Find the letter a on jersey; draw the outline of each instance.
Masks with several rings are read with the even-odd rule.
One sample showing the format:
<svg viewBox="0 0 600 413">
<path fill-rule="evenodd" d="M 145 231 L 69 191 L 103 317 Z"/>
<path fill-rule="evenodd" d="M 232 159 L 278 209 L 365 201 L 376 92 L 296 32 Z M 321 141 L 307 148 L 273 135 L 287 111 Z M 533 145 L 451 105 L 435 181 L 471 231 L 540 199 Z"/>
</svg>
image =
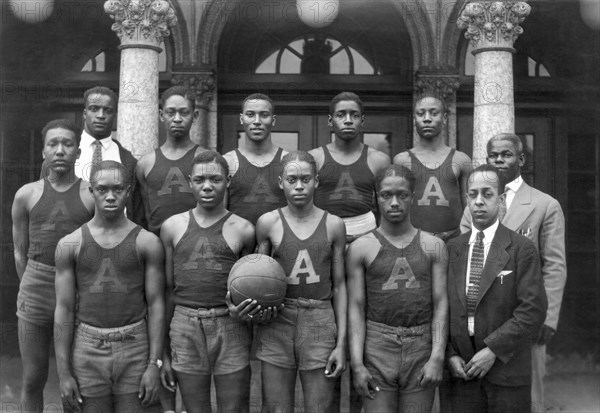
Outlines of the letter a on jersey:
<svg viewBox="0 0 600 413">
<path fill-rule="evenodd" d="M 197 242 L 192 253 L 191 253 L 189 258 L 183 265 L 183 269 L 188 270 L 200 269 L 202 267 L 208 270 L 215 270 L 217 271 L 222 270 L 222 265 L 215 258 L 213 251 L 215 249 L 207 237 L 200 237 Z"/>
<path fill-rule="evenodd" d="M 57 201 L 53 207 L 45 223 L 41 226 L 41 230 L 46 231 L 59 231 L 61 223 L 69 216 L 68 210 L 66 206 L 65 201 Z M 57 228 L 57 224 L 60 226 Z"/>
<path fill-rule="evenodd" d="M 431 176 L 425 186 L 424 192 L 422 198 L 418 200 L 418 206 L 442 206 L 449 207 L 449 202 L 445 196 L 443 192 L 442 188 L 438 180 L 435 176 Z"/>
<path fill-rule="evenodd" d="M 405 257 L 399 257 L 396 261 L 389 277 L 387 281 L 382 284 L 382 290 L 397 290 L 399 287 L 399 281 L 406 280 L 405 287 L 407 289 L 416 288 L 420 288 L 420 282 L 416 280 L 415 276 L 408 262 Z"/>
<path fill-rule="evenodd" d="M 278 202 L 278 198 L 273 194 L 270 187 L 263 176 L 259 175 L 255 180 L 251 190 L 249 194 L 244 197 L 243 201 L 253 203 L 260 203 L 264 202 L 269 203 L 273 203 Z"/>
<path fill-rule="evenodd" d="M 99 269 L 96 273 L 95 280 L 90 289 L 90 293 L 101 293 L 105 292 L 118 293 L 127 293 L 127 287 L 119 279 L 116 275 L 116 270 L 112 262 L 111 258 L 107 257 L 102 259 Z"/>
<path fill-rule="evenodd" d="M 340 178 L 336 187 L 329 197 L 330 200 L 359 200 L 361 199 L 360 195 L 357 190 L 353 180 L 349 172 L 346 171 L 341 174 Z"/>
<path fill-rule="evenodd" d="M 158 196 L 169 195 L 173 193 L 173 187 L 178 186 L 178 191 L 181 193 L 191 193 L 191 189 L 190 189 L 186 179 L 181 171 L 178 167 L 171 167 L 165 178 L 164 182 L 161 188 L 157 193 Z"/>
<path fill-rule="evenodd" d="M 320 282 L 320 276 L 316 272 L 313 265 L 312 260 L 307 250 L 304 249 L 299 251 L 295 264 L 288 278 L 288 284 L 296 285 L 300 285 L 300 279 L 299 274 L 309 274 L 306 278 L 306 284 L 311 284 Z"/>
</svg>

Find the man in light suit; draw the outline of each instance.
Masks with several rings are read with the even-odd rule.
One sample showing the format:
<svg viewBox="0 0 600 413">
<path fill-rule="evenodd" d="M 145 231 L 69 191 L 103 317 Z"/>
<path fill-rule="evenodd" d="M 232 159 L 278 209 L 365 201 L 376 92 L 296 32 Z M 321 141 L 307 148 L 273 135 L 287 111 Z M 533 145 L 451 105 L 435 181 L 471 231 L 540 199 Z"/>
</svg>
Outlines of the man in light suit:
<svg viewBox="0 0 600 413">
<path fill-rule="evenodd" d="M 450 337 L 446 355 L 452 376 L 452 412 L 529 412 L 531 408 L 531 344 L 544 321 L 547 303 L 540 267 L 539 256 L 532 242 L 499 223 L 498 216 L 504 195 L 500 190 L 500 177 L 496 168 L 488 165 L 482 165 L 474 170 L 468 179 L 467 194 L 468 206 L 473 217 L 472 230 L 448 242 L 448 295 L 450 307 Z"/>
<path fill-rule="evenodd" d="M 503 225 L 527 237 L 533 241 L 540 254 L 543 279 L 548 300 L 548 308 L 545 321 L 532 348 L 532 406 L 534 412 L 545 411 L 543 381 L 545 373 L 546 345 L 556 331 L 566 278 L 565 237 L 565 224 L 563 212 L 557 200 L 525 183 L 521 177 L 520 168 L 524 165 L 525 157 L 521 140 L 516 134 L 502 133 L 491 138 L 487 145 L 488 156 L 487 162 L 497 168 L 506 186 L 506 214 L 501 221 Z M 471 215 L 467 207 L 464 212 L 460 231 L 465 232 L 471 229 Z"/>
</svg>

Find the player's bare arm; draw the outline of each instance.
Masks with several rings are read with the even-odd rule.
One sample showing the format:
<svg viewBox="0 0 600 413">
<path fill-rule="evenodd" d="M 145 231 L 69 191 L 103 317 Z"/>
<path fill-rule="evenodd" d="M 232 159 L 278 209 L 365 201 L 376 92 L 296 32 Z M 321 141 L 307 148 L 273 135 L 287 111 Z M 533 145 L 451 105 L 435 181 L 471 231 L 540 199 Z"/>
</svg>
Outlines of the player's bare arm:
<svg viewBox="0 0 600 413">
<path fill-rule="evenodd" d="M 83 403 L 77 383 L 71 373 L 71 350 L 74 333 L 75 322 L 76 278 L 75 273 L 76 259 L 81 243 L 81 230 L 79 229 L 60 240 L 57 246 L 55 257 L 56 272 L 55 285 L 56 294 L 55 323 L 55 331 L 60 332 L 55 337 L 55 349 L 57 368 L 60 384 L 60 394 L 63 401 L 73 406 Z"/>
<path fill-rule="evenodd" d="M 393 159 L 393 164 L 398 165 L 404 166 L 410 169 L 411 167 L 411 159 L 409 154 L 407 150 L 396 155 Z"/>
<path fill-rule="evenodd" d="M 472 162 L 469 156 L 462 152 L 456 151 L 453 157 L 453 163 L 459 167 L 459 176 L 458 174 L 460 188 L 461 200 L 461 204 L 464 210 L 467 205 L 465 194 L 467 193 L 467 183 L 468 177 L 471 172 L 472 166 Z"/>
<path fill-rule="evenodd" d="M 317 163 L 318 171 L 321 169 L 324 163 L 324 152 L 322 148 L 318 147 L 307 152 L 311 155 L 312 155 L 316 162 Z"/>
<path fill-rule="evenodd" d="M 447 294 L 447 252 L 445 244 L 442 240 L 427 233 L 421 232 L 421 240 L 423 244 L 423 249 L 426 253 L 431 261 L 432 291 L 433 307 L 432 330 L 432 350 L 429 360 L 422 369 L 420 377 L 420 386 L 427 388 L 431 388 L 436 386 L 442 381 L 443 367 L 448 334 L 447 327 L 449 311 L 449 306 Z"/>
<path fill-rule="evenodd" d="M 369 167 L 375 176 L 381 171 L 391 164 L 391 161 L 389 156 L 383 152 L 370 147 L 369 147 L 367 155 L 367 162 Z"/>
<path fill-rule="evenodd" d="M 163 354 L 163 345 L 165 330 L 165 305 L 164 301 L 165 281 L 165 263 L 163 247 L 157 236 L 143 229 L 136 239 L 137 248 L 144 263 L 145 279 L 145 296 L 147 305 L 148 317 L 149 359 L 160 359 Z M 158 398 L 158 392 L 160 384 L 160 375 L 159 368 L 154 364 L 149 363 L 142 377 L 138 396 L 143 405 L 153 404 Z"/>
<path fill-rule="evenodd" d="M 39 201 L 43 192 L 43 182 L 42 180 L 27 184 L 20 188 L 15 195 L 11 212 L 13 225 L 12 230 L 13 239 L 15 264 L 19 280 L 21 280 L 27 264 L 27 253 L 29 246 L 29 212 L 34 205 Z"/>
<path fill-rule="evenodd" d="M 327 377 L 337 377 L 341 375 L 346 367 L 346 348 L 347 326 L 347 291 L 344 259 L 346 240 L 346 232 L 344 223 L 342 219 L 336 216 L 329 214 L 327 217 L 327 229 L 328 237 L 332 242 L 332 266 L 331 270 L 333 285 L 333 296 L 334 312 L 336 320 L 337 332 L 337 340 L 336 345 L 329 357 L 325 373 Z"/>
<path fill-rule="evenodd" d="M 366 303 L 365 280 L 366 256 L 373 244 L 378 244 L 377 239 L 370 233 L 354 241 L 350 246 L 346 255 L 346 265 L 348 296 L 348 322 L 350 353 L 352 372 L 354 379 L 354 385 L 357 391 L 361 396 L 373 399 L 378 388 L 371 375 L 364 365 L 363 359 L 366 330 L 365 308 Z"/>
</svg>

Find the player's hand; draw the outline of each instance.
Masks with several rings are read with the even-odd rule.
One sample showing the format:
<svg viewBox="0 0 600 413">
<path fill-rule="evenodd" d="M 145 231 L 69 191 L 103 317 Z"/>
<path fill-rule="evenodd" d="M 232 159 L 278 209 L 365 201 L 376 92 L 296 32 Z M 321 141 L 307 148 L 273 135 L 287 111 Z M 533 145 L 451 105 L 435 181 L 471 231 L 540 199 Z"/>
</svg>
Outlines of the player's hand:
<svg viewBox="0 0 600 413">
<path fill-rule="evenodd" d="M 330 354 L 328 360 L 325 370 L 326 377 L 331 378 L 336 378 L 340 376 L 344 372 L 346 368 L 346 356 L 344 347 L 336 347 Z"/>
<path fill-rule="evenodd" d="M 475 354 L 465 367 L 465 372 L 469 377 L 474 378 L 483 378 L 487 373 L 493 365 L 496 359 L 495 354 L 487 347 L 486 347 Z"/>
<path fill-rule="evenodd" d="M 229 310 L 229 314 L 234 320 L 239 321 L 252 321 L 257 315 L 260 312 L 261 308 L 257 301 L 251 299 L 247 299 L 243 301 L 237 306 L 232 302 L 231 297 L 231 293 L 228 291 L 226 295 L 226 303 Z"/>
<path fill-rule="evenodd" d="M 555 331 L 553 328 L 548 326 L 544 324 L 540 329 L 538 335 L 537 339 L 535 344 L 540 345 L 545 345 L 548 343 L 555 333 Z"/>
<path fill-rule="evenodd" d="M 75 407 L 79 404 L 83 403 L 83 401 L 79 391 L 77 383 L 73 376 L 69 375 L 70 376 L 64 378 L 60 380 L 60 393 L 62 401 L 67 403 L 70 407 Z"/>
<path fill-rule="evenodd" d="M 465 371 L 465 366 L 466 364 L 463 358 L 457 355 L 453 355 L 455 356 L 450 357 L 448 361 L 449 368 L 451 373 L 454 377 L 464 379 L 462 380 L 469 381 L 474 377 L 468 377 Z"/>
<path fill-rule="evenodd" d="M 161 383 L 163 387 L 172 392 L 176 392 L 176 378 L 171 366 L 171 362 L 170 357 L 163 356 L 163 362 L 160 374 Z"/>
<path fill-rule="evenodd" d="M 278 316 L 279 312 L 281 312 L 284 306 L 283 303 L 276 307 L 268 307 L 264 309 L 259 312 L 257 317 L 254 317 L 253 322 L 261 324 L 265 324 L 272 320 Z"/>
<path fill-rule="evenodd" d="M 352 370 L 354 381 L 354 386 L 356 390 L 362 397 L 366 397 L 370 399 L 375 399 L 375 392 L 379 392 L 380 390 L 378 385 L 375 381 L 372 376 L 364 365 L 359 366 L 361 367 L 354 368 L 353 366 Z"/>
<path fill-rule="evenodd" d="M 442 380 L 443 372 L 443 360 L 435 360 L 429 359 L 427 363 L 424 365 L 419 374 L 417 381 L 420 386 L 424 388 L 434 388 L 440 384 Z"/>
<path fill-rule="evenodd" d="M 140 399 L 143 406 L 147 406 L 155 403 L 158 399 L 158 392 L 160 384 L 160 369 L 155 365 L 149 364 L 144 373 L 141 380 L 139 388 L 138 397 Z"/>
</svg>

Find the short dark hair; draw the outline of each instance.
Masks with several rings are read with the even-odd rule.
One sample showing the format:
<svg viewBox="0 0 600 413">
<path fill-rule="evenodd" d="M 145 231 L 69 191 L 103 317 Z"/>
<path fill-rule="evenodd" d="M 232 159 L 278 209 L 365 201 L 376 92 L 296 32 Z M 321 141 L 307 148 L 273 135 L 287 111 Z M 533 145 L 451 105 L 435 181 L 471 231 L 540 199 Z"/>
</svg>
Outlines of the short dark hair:
<svg viewBox="0 0 600 413">
<path fill-rule="evenodd" d="M 191 104 L 193 111 L 195 108 L 195 101 L 196 97 L 194 92 L 184 86 L 178 85 L 167 89 L 162 94 L 160 100 L 160 107 L 163 108 L 166 102 L 170 97 L 175 96 L 180 96 L 188 100 Z"/>
<path fill-rule="evenodd" d="M 118 96 L 114 91 L 109 88 L 102 86 L 95 86 L 85 91 L 83 96 L 84 100 L 84 106 L 87 107 L 89 96 L 95 94 L 109 96 L 116 108 L 118 104 Z"/>
<path fill-rule="evenodd" d="M 472 170 L 468 177 L 467 184 L 467 191 L 472 177 L 476 173 L 481 173 L 487 178 L 488 174 L 491 173 L 495 174 L 497 177 L 496 184 L 499 195 L 503 193 L 504 189 L 505 183 L 497 168 L 491 165 L 487 164 L 482 164 Z"/>
<path fill-rule="evenodd" d="M 81 129 L 77 127 L 74 123 L 69 120 L 65 119 L 55 119 L 47 123 L 43 128 L 41 133 L 43 142 L 45 142 L 46 135 L 49 130 L 61 128 L 73 132 L 75 136 L 75 140 L 77 145 L 79 145 L 81 138 Z"/>
<path fill-rule="evenodd" d="M 225 177 L 229 176 L 229 166 L 227 162 L 223 156 L 217 152 L 212 150 L 207 150 L 202 152 L 195 157 L 193 161 L 192 168 L 196 165 L 201 164 L 205 164 L 209 163 L 214 162 L 220 165 L 225 176 Z"/>
<path fill-rule="evenodd" d="M 486 147 L 488 154 L 491 150 L 491 146 L 493 142 L 505 140 L 510 142 L 516 149 L 517 155 L 521 155 L 523 152 L 523 145 L 521 140 L 517 134 L 511 133 L 499 133 L 490 138 Z"/>
<path fill-rule="evenodd" d="M 437 100 L 441 102 L 442 106 L 442 110 L 444 114 L 447 114 L 449 111 L 445 100 L 441 94 L 431 91 L 426 91 L 416 96 L 413 106 L 413 113 L 415 112 L 416 106 L 421 100 L 428 98 L 432 98 Z"/>
<path fill-rule="evenodd" d="M 132 184 L 130 175 L 128 174 L 127 170 L 123 164 L 119 162 L 115 161 L 105 160 L 107 161 L 102 161 L 93 165 L 90 174 L 90 185 L 94 185 L 97 181 L 96 175 L 100 172 L 107 170 L 116 170 L 120 171 L 127 185 L 131 185 Z"/>
<path fill-rule="evenodd" d="M 263 100 L 268 102 L 270 103 L 272 112 L 275 113 L 275 108 L 273 100 L 268 96 L 264 94 L 260 93 L 254 93 L 245 98 L 241 107 L 243 113 L 245 105 L 248 101 L 255 100 Z"/>
<path fill-rule="evenodd" d="M 336 95 L 331 101 L 329 105 L 329 114 L 332 115 L 334 114 L 337 103 L 344 101 L 352 101 L 357 103 L 360 109 L 361 115 L 364 115 L 364 109 L 363 102 L 357 94 L 353 92 L 344 91 Z"/>
<path fill-rule="evenodd" d="M 295 161 L 302 162 L 307 162 L 310 166 L 313 173 L 316 176 L 318 172 L 317 163 L 312 155 L 305 151 L 292 151 L 283 156 L 280 161 L 281 169 L 280 175 L 283 175 L 283 170 L 284 172 L 286 166 L 291 162 Z"/>
<path fill-rule="evenodd" d="M 383 170 L 378 173 L 375 178 L 375 183 L 376 191 L 379 192 L 383 178 L 394 176 L 404 178 L 409 184 L 410 192 L 414 192 L 416 182 L 416 178 L 413 172 L 405 166 L 392 164 L 387 167 Z"/>
</svg>

